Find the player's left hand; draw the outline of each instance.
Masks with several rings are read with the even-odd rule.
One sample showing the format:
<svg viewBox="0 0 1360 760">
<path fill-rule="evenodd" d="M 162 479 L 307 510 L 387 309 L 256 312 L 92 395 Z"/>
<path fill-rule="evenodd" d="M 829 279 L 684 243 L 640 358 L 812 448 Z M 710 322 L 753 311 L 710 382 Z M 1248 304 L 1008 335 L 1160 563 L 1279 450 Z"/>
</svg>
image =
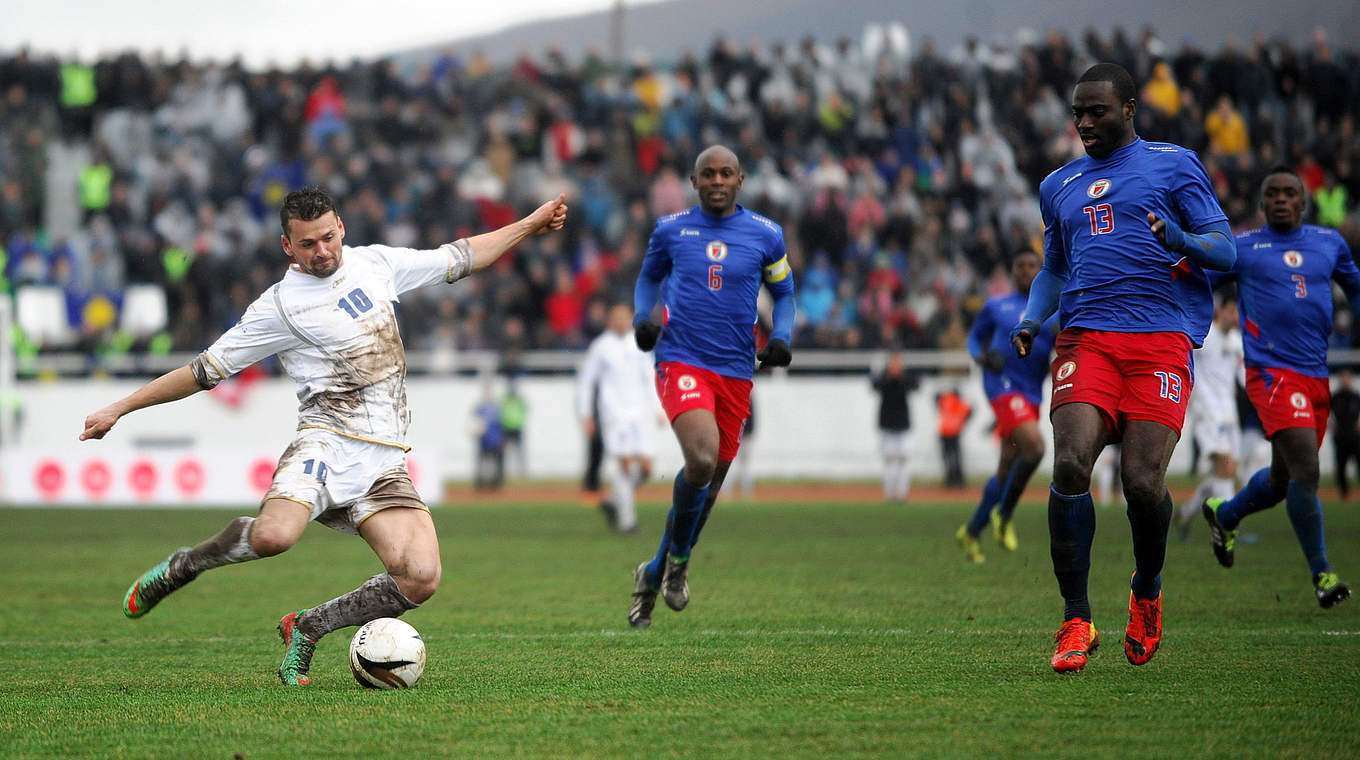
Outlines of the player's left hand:
<svg viewBox="0 0 1360 760">
<path fill-rule="evenodd" d="M 1153 212 L 1148 212 L 1147 217 L 1151 231 L 1162 246 L 1169 250 L 1178 252 L 1184 247 L 1186 240 L 1184 232 L 1175 221 L 1168 219 L 1160 219 Z"/>
<path fill-rule="evenodd" d="M 532 229 L 534 234 L 541 234 L 551 231 L 558 231 L 564 227 L 568 209 L 564 194 L 560 194 L 556 198 L 543 204 L 526 218 Z"/>
<path fill-rule="evenodd" d="M 776 337 L 767 342 L 766 346 L 758 353 L 757 358 L 760 362 L 759 369 L 763 370 L 766 367 L 787 367 L 791 362 L 791 349 L 785 341 Z"/>
</svg>

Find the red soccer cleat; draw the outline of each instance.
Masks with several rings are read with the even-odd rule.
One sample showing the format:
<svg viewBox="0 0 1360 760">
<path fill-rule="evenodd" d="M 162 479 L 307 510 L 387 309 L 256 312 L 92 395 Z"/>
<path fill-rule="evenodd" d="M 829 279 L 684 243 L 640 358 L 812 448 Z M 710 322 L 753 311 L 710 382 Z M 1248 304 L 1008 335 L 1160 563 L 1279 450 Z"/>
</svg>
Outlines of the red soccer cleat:
<svg viewBox="0 0 1360 760">
<path fill-rule="evenodd" d="M 1064 622 L 1054 637 L 1057 642 L 1056 651 L 1051 661 L 1052 668 L 1058 673 L 1069 673 L 1081 671 L 1085 666 L 1089 656 L 1095 652 L 1099 644 L 1098 634 L 1093 623 L 1081 618 L 1074 618 Z"/>
<path fill-rule="evenodd" d="M 1125 647 L 1126 657 L 1131 664 L 1137 666 L 1143 665 L 1150 661 L 1158 649 L 1162 632 L 1161 592 L 1155 598 L 1148 600 L 1139 599 L 1130 593 L 1129 622 L 1126 630 Z"/>
</svg>

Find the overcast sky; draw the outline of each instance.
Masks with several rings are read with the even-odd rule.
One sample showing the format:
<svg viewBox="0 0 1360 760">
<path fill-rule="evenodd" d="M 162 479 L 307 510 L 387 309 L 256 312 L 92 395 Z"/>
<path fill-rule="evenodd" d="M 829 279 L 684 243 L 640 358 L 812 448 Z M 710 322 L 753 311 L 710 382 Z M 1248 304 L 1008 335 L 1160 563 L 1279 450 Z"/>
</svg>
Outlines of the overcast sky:
<svg viewBox="0 0 1360 760">
<path fill-rule="evenodd" d="M 0 50 L 11 52 L 26 44 L 36 50 L 91 59 L 103 53 L 134 48 L 142 52 L 160 50 L 173 57 L 187 50 L 191 59 L 229 59 L 239 55 L 248 66 L 289 65 L 305 58 L 319 64 L 328 59 L 344 62 L 356 57 L 371 59 L 392 52 L 472 35 L 494 32 L 520 22 L 574 15 L 610 7 L 616 0 L 463 0 L 322 0 L 314 3 L 295 0 L 179 0 L 0 0 Z M 628 6 L 643 5 L 657 0 L 625 0 Z"/>
</svg>

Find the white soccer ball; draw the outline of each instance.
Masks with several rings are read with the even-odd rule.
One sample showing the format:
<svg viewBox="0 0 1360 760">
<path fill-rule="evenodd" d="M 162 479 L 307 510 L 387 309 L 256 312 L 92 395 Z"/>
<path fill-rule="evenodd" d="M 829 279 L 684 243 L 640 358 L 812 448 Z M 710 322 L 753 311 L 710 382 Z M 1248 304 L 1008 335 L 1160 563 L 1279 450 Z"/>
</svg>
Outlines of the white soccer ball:
<svg viewBox="0 0 1360 760">
<path fill-rule="evenodd" d="M 351 670 L 357 682 L 364 687 L 378 689 L 401 689 L 413 687 L 422 674 L 426 659 L 425 645 L 419 633 L 410 625 L 395 618 L 378 618 L 360 627 L 352 639 L 349 652 Z"/>
</svg>

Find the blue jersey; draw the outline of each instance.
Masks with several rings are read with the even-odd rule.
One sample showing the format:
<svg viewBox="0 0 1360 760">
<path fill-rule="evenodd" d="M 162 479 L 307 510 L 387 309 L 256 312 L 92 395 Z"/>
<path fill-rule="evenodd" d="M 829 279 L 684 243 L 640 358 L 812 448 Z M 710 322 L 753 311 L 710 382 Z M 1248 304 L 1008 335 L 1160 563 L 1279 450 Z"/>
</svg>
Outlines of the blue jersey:
<svg viewBox="0 0 1360 760">
<path fill-rule="evenodd" d="M 1177 145 L 1136 140 L 1100 160 L 1084 155 L 1047 176 L 1040 185 L 1040 205 L 1045 227 L 1045 269 L 1065 282 L 1060 300 L 1060 321 L 1064 328 L 1077 327 L 1116 332 L 1181 332 L 1199 347 L 1212 319 L 1212 295 L 1205 271 L 1181 254 L 1164 249 L 1150 230 L 1147 213 L 1175 221 L 1186 232 L 1197 232 L 1214 223 L 1227 223 L 1202 164 L 1193 152 Z"/>
<path fill-rule="evenodd" d="M 640 275 L 655 280 L 665 279 L 661 294 L 664 311 L 663 330 L 654 351 L 656 362 L 680 362 L 739 379 L 749 379 L 753 376 L 758 294 L 763 281 L 776 296 L 793 294 L 794 283 L 786 258 L 782 229 L 778 224 L 739 205 L 731 215 L 716 218 L 697 206 L 659 219 L 650 239 Z"/>
<path fill-rule="evenodd" d="M 1006 360 L 1003 368 L 999 373 L 984 369 L 983 378 L 984 390 L 990 401 L 1006 394 L 1018 392 L 1038 406 L 1042 400 L 1042 387 L 1050 366 L 1049 358 L 1054 344 L 1058 322 L 1056 315 L 1050 318 L 1041 328 L 1028 355 L 1022 359 L 1011 346 L 1009 332 L 1015 326 L 1026 307 L 1027 297 L 1016 292 L 1010 294 L 991 298 L 984 305 L 973 324 L 967 342 L 969 352 L 976 360 L 989 351 L 999 352 Z"/>
<path fill-rule="evenodd" d="M 1304 225 L 1286 234 L 1267 226 L 1237 236 L 1238 259 L 1231 272 L 1218 279 L 1237 279 L 1239 312 L 1243 336 L 1244 364 L 1260 368 L 1285 368 L 1311 377 L 1328 377 L 1326 357 L 1333 316 L 1332 279 L 1336 280 L 1353 303 L 1360 292 L 1360 275 L 1349 248 L 1336 230 L 1310 225 Z"/>
</svg>

